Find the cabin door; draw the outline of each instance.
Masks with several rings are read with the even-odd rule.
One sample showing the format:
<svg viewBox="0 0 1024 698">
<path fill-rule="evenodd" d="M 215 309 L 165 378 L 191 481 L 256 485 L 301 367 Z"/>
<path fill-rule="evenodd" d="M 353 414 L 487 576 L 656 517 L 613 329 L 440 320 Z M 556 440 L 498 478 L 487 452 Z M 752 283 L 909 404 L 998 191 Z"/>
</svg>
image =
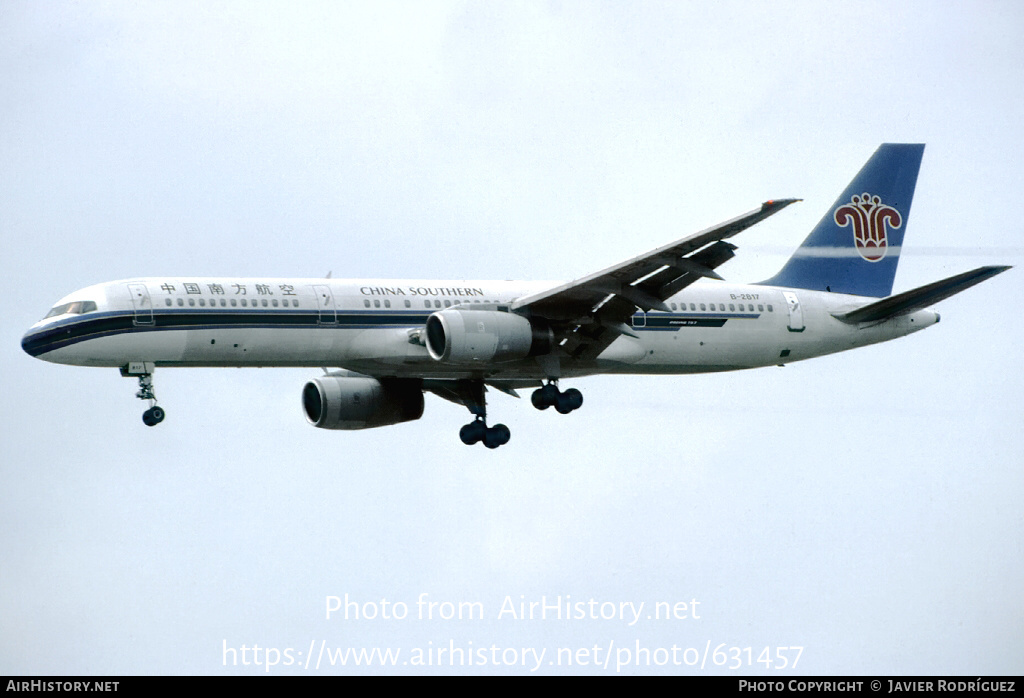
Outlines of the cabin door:
<svg viewBox="0 0 1024 698">
<path fill-rule="evenodd" d="M 783 294 L 787 304 L 789 317 L 788 329 L 792 332 L 802 332 L 805 328 L 802 307 L 795 293 L 788 291 L 784 291 Z"/>
<path fill-rule="evenodd" d="M 319 317 L 319 324 L 337 324 L 337 315 L 333 295 L 329 286 L 325 285 L 314 285 L 313 288 L 317 298 Z"/>
<path fill-rule="evenodd" d="M 132 299 L 134 311 L 133 323 L 136 325 L 154 325 L 153 309 L 149 293 L 145 284 L 134 284 L 126 284 Z"/>
</svg>

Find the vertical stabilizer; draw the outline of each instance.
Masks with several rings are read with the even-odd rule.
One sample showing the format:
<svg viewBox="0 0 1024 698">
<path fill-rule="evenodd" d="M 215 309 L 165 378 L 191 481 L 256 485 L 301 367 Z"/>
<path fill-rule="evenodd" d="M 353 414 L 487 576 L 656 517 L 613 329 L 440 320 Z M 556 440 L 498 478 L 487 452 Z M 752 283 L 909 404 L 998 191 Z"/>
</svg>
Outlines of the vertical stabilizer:
<svg viewBox="0 0 1024 698">
<path fill-rule="evenodd" d="M 777 275 L 760 284 L 877 297 L 889 296 L 892 289 L 924 148 L 924 144 L 882 144 L 876 151 Z"/>
</svg>

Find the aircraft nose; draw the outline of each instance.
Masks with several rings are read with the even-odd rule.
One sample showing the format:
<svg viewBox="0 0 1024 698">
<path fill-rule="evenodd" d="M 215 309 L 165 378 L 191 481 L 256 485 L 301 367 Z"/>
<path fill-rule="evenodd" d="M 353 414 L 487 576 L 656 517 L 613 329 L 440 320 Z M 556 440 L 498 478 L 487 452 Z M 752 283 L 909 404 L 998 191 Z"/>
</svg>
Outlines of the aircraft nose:
<svg viewBox="0 0 1024 698">
<path fill-rule="evenodd" d="M 37 329 L 30 329 L 23 336 L 21 342 L 22 349 L 29 355 L 37 358 L 47 350 L 47 345 L 50 340 L 47 332 Z"/>
<path fill-rule="evenodd" d="M 24 334 L 21 340 L 21 346 L 24 351 L 31 356 L 35 356 L 32 351 L 33 345 L 33 332 L 30 330 Z"/>
</svg>

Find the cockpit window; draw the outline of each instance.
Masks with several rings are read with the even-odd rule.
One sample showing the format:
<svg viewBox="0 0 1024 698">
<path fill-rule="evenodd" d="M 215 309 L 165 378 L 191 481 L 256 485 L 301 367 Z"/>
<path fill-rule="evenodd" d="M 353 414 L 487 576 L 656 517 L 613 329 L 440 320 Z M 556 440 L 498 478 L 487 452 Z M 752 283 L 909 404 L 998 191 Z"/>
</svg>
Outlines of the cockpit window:
<svg viewBox="0 0 1024 698">
<path fill-rule="evenodd" d="M 92 301 L 77 301 L 64 304 L 55 307 L 44 317 L 48 318 L 66 314 L 81 314 L 96 311 L 97 307 L 96 303 Z"/>
</svg>

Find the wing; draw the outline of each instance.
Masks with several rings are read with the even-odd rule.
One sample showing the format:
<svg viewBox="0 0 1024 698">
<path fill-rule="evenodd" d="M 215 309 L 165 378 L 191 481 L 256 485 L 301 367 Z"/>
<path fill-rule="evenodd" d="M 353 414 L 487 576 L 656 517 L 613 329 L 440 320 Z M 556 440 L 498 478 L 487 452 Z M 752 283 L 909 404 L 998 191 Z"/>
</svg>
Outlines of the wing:
<svg viewBox="0 0 1024 698">
<path fill-rule="evenodd" d="M 728 221 L 599 272 L 554 288 L 517 299 L 511 308 L 547 320 L 555 330 L 563 349 L 569 356 L 579 359 L 595 358 L 621 334 L 633 335 L 625 324 L 637 309 L 669 311 L 664 301 L 701 277 L 722 278 L 713 270 L 733 257 L 736 246 L 724 241 L 800 199 L 781 199 L 766 202 L 759 208 Z"/>
</svg>

